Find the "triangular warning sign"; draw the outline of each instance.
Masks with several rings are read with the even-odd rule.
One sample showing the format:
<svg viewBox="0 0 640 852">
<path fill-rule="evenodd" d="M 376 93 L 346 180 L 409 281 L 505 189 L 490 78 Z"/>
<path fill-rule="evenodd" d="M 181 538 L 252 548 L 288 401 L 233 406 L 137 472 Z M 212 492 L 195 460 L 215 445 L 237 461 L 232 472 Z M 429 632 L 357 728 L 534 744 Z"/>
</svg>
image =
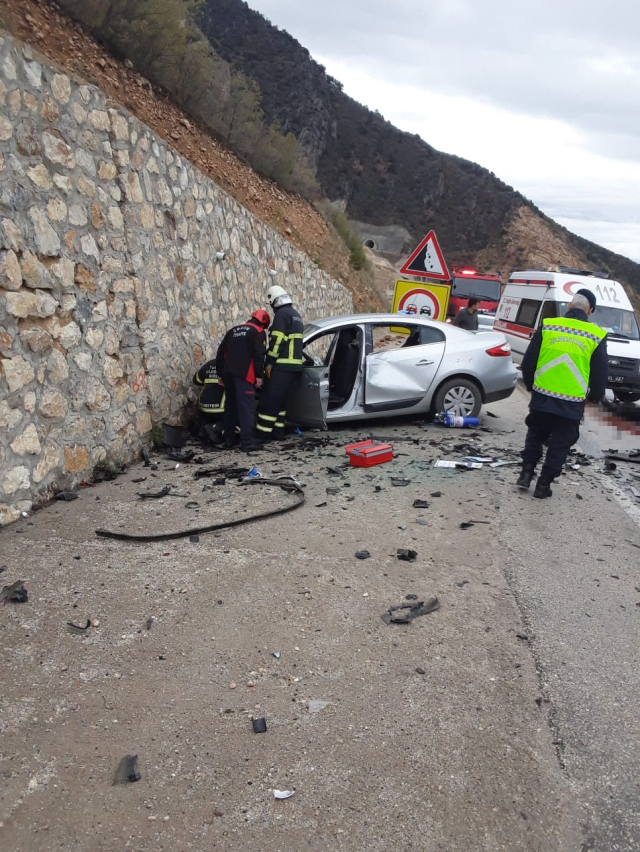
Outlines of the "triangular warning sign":
<svg viewBox="0 0 640 852">
<path fill-rule="evenodd" d="M 399 270 L 401 274 L 439 280 L 450 280 L 450 275 L 434 231 L 432 230 L 426 236 Z"/>
</svg>

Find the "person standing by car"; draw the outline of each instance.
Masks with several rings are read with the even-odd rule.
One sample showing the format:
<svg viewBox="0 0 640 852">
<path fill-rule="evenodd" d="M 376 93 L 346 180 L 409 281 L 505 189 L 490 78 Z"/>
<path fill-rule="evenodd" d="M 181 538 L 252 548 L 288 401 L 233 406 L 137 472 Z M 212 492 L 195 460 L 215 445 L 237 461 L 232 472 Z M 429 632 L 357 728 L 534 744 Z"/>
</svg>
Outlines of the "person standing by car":
<svg viewBox="0 0 640 852">
<path fill-rule="evenodd" d="M 217 351 L 216 360 L 216 370 L 226 394 L 223 429 L 224 439 L 223 446 L 228 449 L 234 446 L 236 426 L 240 425 L 240 446 L 243 451 L 250 452 L 261 448 L 254 435 L 255 415 L 255 388 L 261 388 L 263 383 L 266 342 L 265 332 L 270 322 L 269 314 L 264 310 L 256 310 L 246 323 L 231 328 L 226 334 Z"/>
<path fill-rule="evenodd" d="M 265 388 L 260 397 L 256 427 L 258 438 L 262 440 L 279 439 L 284 436 L 287 400 L 291 388 L 302 368 L 303 361 L 302 352 L 303 324 L 299 312 L 293 307 L 291 297 L 281 286 L 275 285 L 267 291 L 267 299 L 274 311 L 274 318 L 270 330 L 269 348 L 266 359 L 265 380 Z"/>
<path fill-rule="evenodd" d="M 466 308 L 461 308 L 453 319 L 452 324 L 453 325 L 469 331 L 478 331 L 478 318 L 477 314 L 479 302 L 476 297 L 470 297 Z"/>
<path fill-rule="evenodd" d="M 516 485 L 527 490 L 535 473 L 535 468 L 542 455 L 544 442 L 549 444 L 545 459 L 534 493 L 536 498 L 546 498 L 552 495 L 550 485 L 561 473 L 569 451 L 579 438 L 579 425 L 584 413 L 586 399 L 597 404 L 605 394 L 608 364 L 606 342 L 606 331 L 589 322 L 588 317 L 596 309 L 596 298 L 592 291 L 583 288 L 575 295 L 564 317 L 545 319 L 528 346 L 521 365 L 524 384 L 531 393 L 530 411 L 525 421 L 528 430 L 522 455 L 522 469 Z"/>
</svg>

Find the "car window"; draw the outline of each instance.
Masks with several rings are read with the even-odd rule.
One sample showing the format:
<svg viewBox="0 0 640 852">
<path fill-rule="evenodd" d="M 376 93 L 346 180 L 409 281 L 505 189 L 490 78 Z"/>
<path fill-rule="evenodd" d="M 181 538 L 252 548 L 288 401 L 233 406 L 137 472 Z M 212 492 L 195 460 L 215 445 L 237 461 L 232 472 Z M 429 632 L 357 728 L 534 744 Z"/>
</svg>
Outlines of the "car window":
<svg viewBox="0 0 640 852">
<path fill-rule="evenodd" d="M 535 326 L 536 319 L 540 306 L 540 302 L 536 300 L 526 299 L 522 299 L 514 322 L 519 325 L 531 328 Z"/>
<path fill-rule="evenodd" d="M 407 346 L 415 345 L 421 343 L 420 337 L 421 327 L 414 325 L 405 323 L 403 319 L 401 327 L 386 325 L 376 325 L 372 326 L 373 351 L 377 352 L 392 351 Z"/>
<path fill-rule="evenodd" d="M 304 346 L 303 355 L 317 365 L 328 365 L 331 354 L 331 349 L 335 336 L 335 332 L 331 331 L 320 335 L 314 338 Z"/>
<path fill-rule="evenodd" d="M 445 333 L 439 329 L 429 326 L 421 326 L 419 329 L 419 341 L 420 345 L 438 343 L 445 341 Z"/>
</svg>

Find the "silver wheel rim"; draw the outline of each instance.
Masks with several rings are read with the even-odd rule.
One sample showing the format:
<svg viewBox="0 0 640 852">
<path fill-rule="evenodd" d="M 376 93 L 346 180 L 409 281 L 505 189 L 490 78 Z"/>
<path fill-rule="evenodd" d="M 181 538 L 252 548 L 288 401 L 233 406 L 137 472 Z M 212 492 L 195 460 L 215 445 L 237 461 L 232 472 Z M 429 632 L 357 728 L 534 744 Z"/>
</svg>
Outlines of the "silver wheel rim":
<svg viewBox="0 0 640 852">
<path fill-rule="evenodd" d="M 473 392 L 468 388 L 464 386 L 458 386 L 450 389 L 444 396 L 444 410 L 456 416 L 470 416 L 474 410 L 475 404 L 475 398 Z"/>
</svg>

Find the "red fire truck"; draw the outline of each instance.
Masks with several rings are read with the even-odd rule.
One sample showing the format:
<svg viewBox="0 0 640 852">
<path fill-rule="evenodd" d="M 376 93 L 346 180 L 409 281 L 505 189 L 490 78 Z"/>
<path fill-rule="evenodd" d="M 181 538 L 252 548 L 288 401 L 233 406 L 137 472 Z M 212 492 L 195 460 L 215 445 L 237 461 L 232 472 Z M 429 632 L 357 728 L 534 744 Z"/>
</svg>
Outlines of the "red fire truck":
<svg viewBox="0 0 640 852">
<path fill-rule="evenodd" d="M 495 314 L 500 300 L 502 280 L 500 276 L 488 273 L 479 273 L 476 269 L 464 267 L 460 268 L 452 266 L 450 283 L 451 289 L 447 314 L 449 318 L 454 317 L 460 309 L 467 306 L 469 298 L 474 297 L 479 300 L 479 310 L 488 313 Z"/>
</svg>

